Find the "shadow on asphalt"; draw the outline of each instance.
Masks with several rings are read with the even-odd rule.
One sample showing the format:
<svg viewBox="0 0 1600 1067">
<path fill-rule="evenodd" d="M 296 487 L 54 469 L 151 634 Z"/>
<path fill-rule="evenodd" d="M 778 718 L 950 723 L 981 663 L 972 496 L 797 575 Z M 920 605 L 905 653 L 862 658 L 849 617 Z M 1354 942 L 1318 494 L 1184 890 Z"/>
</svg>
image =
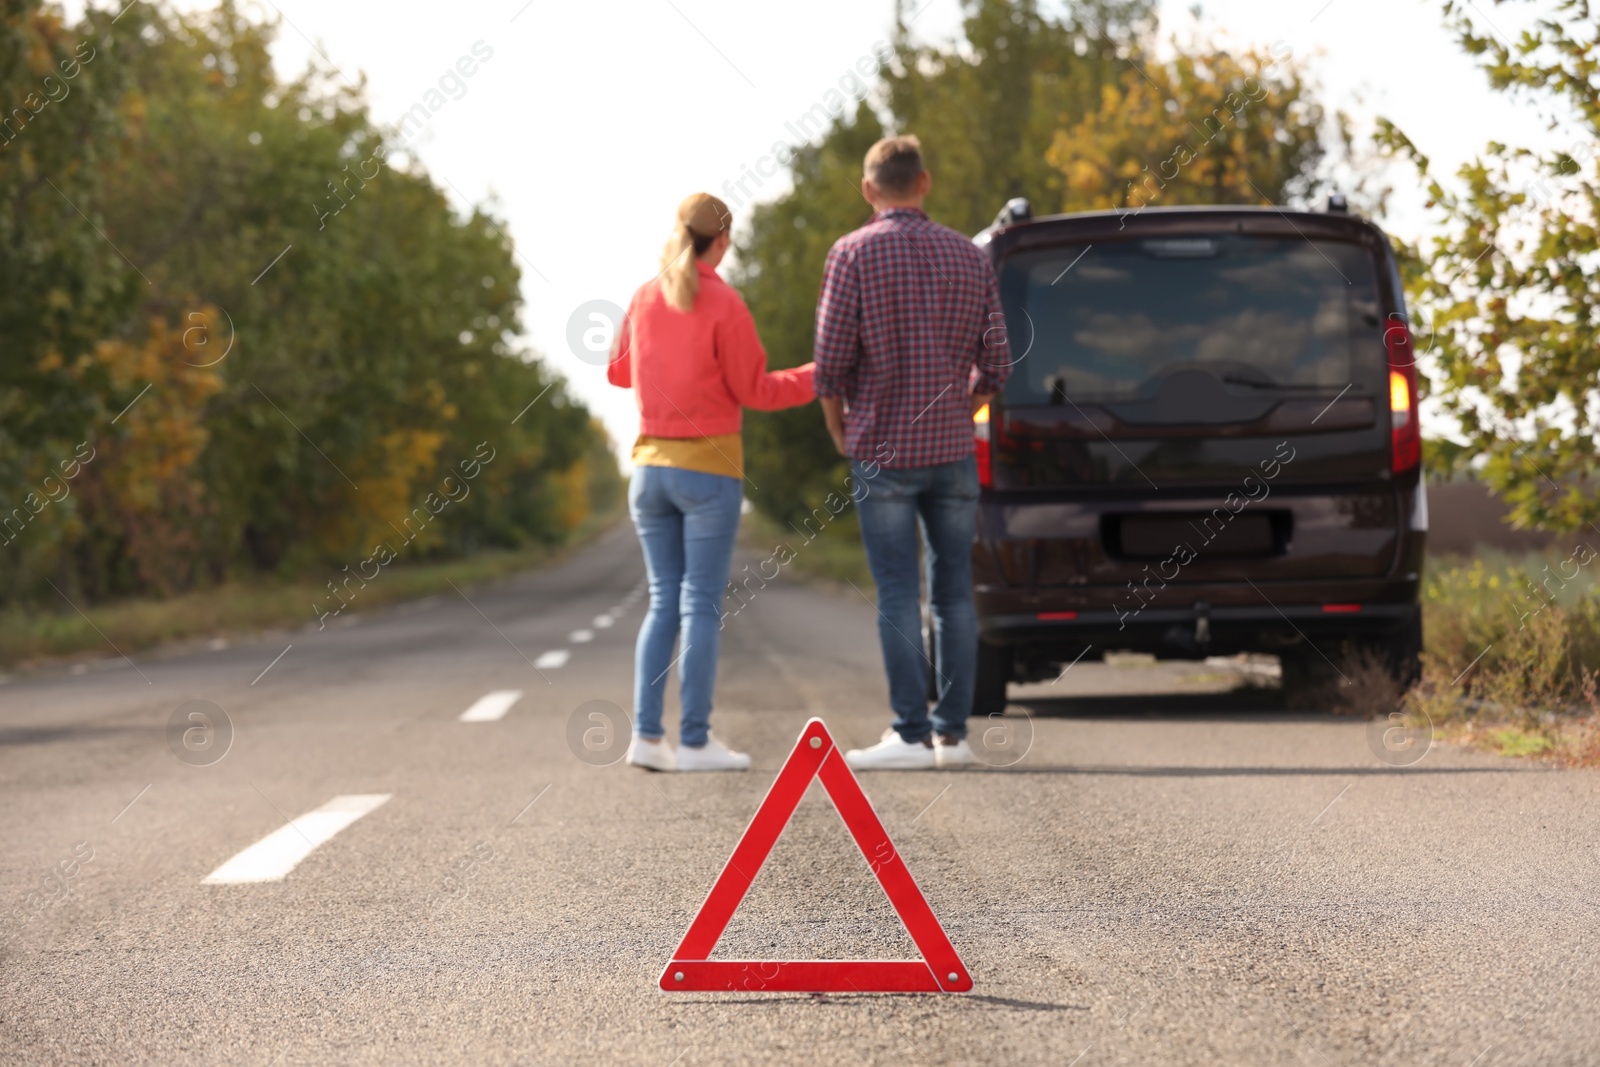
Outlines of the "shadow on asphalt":
<svg viewBox="0 0 1600 1067">
<path fill-rule="evenodd" d="M 1241 688 L 1223 693 L 1173 693 L 1094 695 L 1040 698 L 1020 697 L 1009 701 L 1009 708 L 1021 708 L 1030 715 L 1049 718 L 1124 719 L 1147 721 L 1169 719 L 1196 721 L 1308 722 L 1315 721 L 1351 721 L 1351 716 L 1337 716 L 1330 712 L 1287 707 L 1281 690 L 1262 688 Z"/>
<path fill-rule="evenodd" d="M 1005 767 L 968 766 L 959 771 L 964 774 L 1043 774 L 1194 778 L 1211 777 L 1288 777 L 1311 776 L 1337 777 L 1399 775 L 1450 775 L 1538 773 L 1541 768 L 1508 763 L 1503 766 L 1469 767 L 1399 767 L 1384 765 L 1360 766 L 1310 766 L 1288 767 L 1258 766 L 1132 766 L 1098 765 L 1022 764 Z"/>
<path fill-rule="evenodd" d="M 71 726 L 16 727 L 0 729 L 0 747 L 52 744 L 58 742 L 143 734 L 159 737 L 164 733 L 161 727 L 82 724 Z"/>
<path fill-rule="evenodd" d="M 988 995 L 966 994 L 963 999 L 967 1001 L 981 1002 L 998 1006 L 1034 1011 L 1089 1011 L 1089 1006 L 1028 1001 Z"/>
<path fill-rule="evenodd" d="M 891 993 L 799 994 L 776 993 L 761 997 L 715 997 L 691 999 L 676 999 L 674 1003 L 722 1005 L 771 1005 L 778 1003 L 842 1004 L 870 999 L 893 998 L 929 998 L 946 995 L 931 993 Z M 1029 1001 L 988 995 L 970 994 L 954 994 L 961 1000 L 1008 1008 L 1033 1011 L 1069 1011 L 1084 1012 L 1090 1010 L 1088 1006 Z"/>
<path fill-rule="evenodd" d="M 1315 722 L 1361 723 L 1350 715 L 1286 707 L 1282 691 L 1274 688 L 1245 687 L 1226 692 L 1094 695 L 1011 699 L 1004 718 L 1078 719 L 1083 720 L 1159 722 L 1164 721 L 1244 722 L 1266 725 Z M 1495 766 L 1393 766 L 1382 763 L 1354 766 L 1200 766 L 1025 764 L 988 767 L 979 765 L 962 769 L 964 774 L 1017 773 L 1188 778 L 1227 777 L 1379 776 L 1396 774 L 1451 775 L 1537 773 L 1542 767 L 1503 761 Z"/>
</svg>

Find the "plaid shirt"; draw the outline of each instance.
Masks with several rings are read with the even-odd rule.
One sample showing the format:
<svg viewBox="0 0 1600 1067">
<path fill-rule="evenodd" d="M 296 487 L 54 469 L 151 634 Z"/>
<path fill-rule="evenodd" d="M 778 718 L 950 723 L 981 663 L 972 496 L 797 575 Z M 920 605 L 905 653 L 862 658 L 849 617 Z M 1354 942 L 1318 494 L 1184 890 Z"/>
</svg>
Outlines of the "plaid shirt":
<svg viewBox="0 0 1600 1067">
<path fill-rule="evenodd" d="M 956 461 L 975 452 L 970 395 L 997 392 L 1009 374 L 1011 361 L 996 277 L 986 255 L 965 236 L 930 220 L 920 209 L 896 208 L 878 213 L 870 223 L 836 241 L 827 258 L 816 320 L 814 382 L 817 395 L 847 399 L 846 450 L 852 458 L 895 468 L 921 467 Z"/>
</svg>

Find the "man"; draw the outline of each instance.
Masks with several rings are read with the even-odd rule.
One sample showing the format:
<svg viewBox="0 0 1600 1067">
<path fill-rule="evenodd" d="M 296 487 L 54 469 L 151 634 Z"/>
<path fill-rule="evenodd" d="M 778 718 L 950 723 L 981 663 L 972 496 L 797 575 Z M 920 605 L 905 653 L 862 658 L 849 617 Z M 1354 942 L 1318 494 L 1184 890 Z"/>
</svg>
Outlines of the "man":
<svg viewBox="0 0 1600 1067">
<path fill-rule="evenodd" d="M 977 632 L 971 585 L 971 558 L 979 484 L 974 455 L 973 415 L 1001 388 L 1010 362 L 996 278 L 987 258 L 967 237 L 929 220 L 921 207 L 932 185 L 915 136 L 881 139 L 865 156 L 862 193 L 875 210 L 873 221 L 837 241 L 827 259 L 816 324 L 814 382 L 831 436 L 865 489 L 857 495 L 861 532 L 878 594 L 879 632 L 895 721 L 877 745 L 845 753 L 848 764 L 859 769 L 913 769 L 962 766 L 974 758 L 965 738 L 975 687 Z M 917 553 L 919 520 L 925 542 L 938 670 L 937 701 L 929 717 L 928 662 L 922 645 Z"/>
</svg>

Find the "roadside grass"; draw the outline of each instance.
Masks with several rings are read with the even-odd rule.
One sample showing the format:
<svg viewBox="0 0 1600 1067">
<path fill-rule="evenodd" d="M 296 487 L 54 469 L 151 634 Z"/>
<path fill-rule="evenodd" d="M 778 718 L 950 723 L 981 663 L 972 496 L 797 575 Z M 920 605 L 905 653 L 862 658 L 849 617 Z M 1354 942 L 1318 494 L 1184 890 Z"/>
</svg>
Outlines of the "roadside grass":
<svg viewBox="0 0 1600 1067">
<path fill-rule="evenodd" d="M 1383 654 L 1374 648 L 1346 648 L 1339 657 L 1339 670 L 1343 679 L 1330 679 L 1318 697 L 1327 700 L 1321 706 L 1331 706 L 1335 713 L 1365 716 L 1374 718 L 1386 716 L 1400 709 L 1407 690 L 1391 672 Z"/>
<path fill-rule="evenodd" d="M 84 607 L 83 615 L 63 603 L 61 611 L 27 611 L 12 607 L 0 613 L 0 666 L 13 667 L 91 654 L 97 657 L 137 651 L 170 641 L 221 637 L 303 625 L 316 620 L 315 604 L 324 603 L 328 595 L 325 575 L 322 582 L 305 579 L 284 583 L 234 581 L 164 599 L 138 598 Z M 351 605 L 351 614 L 445 591 L 455 596 L 450 583 L 464 586 L 551 564 L 616 522 L 622 513 L 616 510 L 584 521 L 563 544 L 508 550 L 488 550 L 463 559 L 411 564 L 393 563 L 358 593 Z"/>
<path fill-rule="evenodd" d="M 841 585 L 852 583 L 870 597 L 874 589 L 854 510 L 850 508 L 819 529 L 797 530 L 754 510 L 742 517 L 741 536 L 746 548 L 766 559 L 782 560 L 785 556 L 793 556 L 781 568 L 801 578 Z M 781 545 L 790 551 L 775 555 Z"/>
<path fill-rule="evenodd" d="M 1537 553 L 1519 556 L 1491 552 L 1471 560 L 1431 559 L 1423 593 L 1425 646 L 1422 679 L 1404 698 L 1403 706 L 1418 726 L 1426 716 L 1438 737 L 1510 756 L 1540 756 L 1575 765 L 1600 766 L 1600 575 L 1588 546 L 1580 543 L 1569 553 Z"/>
<path fill-rule="evenodd" d="M 1514 725 L 1486 731 L 1485 739 L 1502 754 L 1508 756 L 1529 756 L 1545 754 L 1553 749 L 1557 743 L 1549 736 L 1542 733 L 1529 733 Z"/>
</svg>

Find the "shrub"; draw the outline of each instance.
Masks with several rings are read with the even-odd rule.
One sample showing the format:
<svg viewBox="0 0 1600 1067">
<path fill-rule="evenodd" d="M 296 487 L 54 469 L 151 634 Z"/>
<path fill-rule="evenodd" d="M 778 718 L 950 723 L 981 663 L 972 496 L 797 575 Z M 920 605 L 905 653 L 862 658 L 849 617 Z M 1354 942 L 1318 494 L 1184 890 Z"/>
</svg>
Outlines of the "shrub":
<svg viewBox="0 0 1600 1067">
<path fill-rule="evenodd" d="M 1423 589 L 1425 648 L 1421 681 L 1404 698 L 1405 708 L 1460 738 L 1510 755 L 1556 755 L 1573 762 L 1600 766 L 1600 701 L 1596 701 L 1596 679 L 1600 664 L 1600 590 L 1587 566 L 1596 556 L 1582 544 L 1565 561 L 1553 564 L 1535 556 L 1518 560 L 1493 553 L 1468 563 L 1435 562 Z"/>
</svg>

